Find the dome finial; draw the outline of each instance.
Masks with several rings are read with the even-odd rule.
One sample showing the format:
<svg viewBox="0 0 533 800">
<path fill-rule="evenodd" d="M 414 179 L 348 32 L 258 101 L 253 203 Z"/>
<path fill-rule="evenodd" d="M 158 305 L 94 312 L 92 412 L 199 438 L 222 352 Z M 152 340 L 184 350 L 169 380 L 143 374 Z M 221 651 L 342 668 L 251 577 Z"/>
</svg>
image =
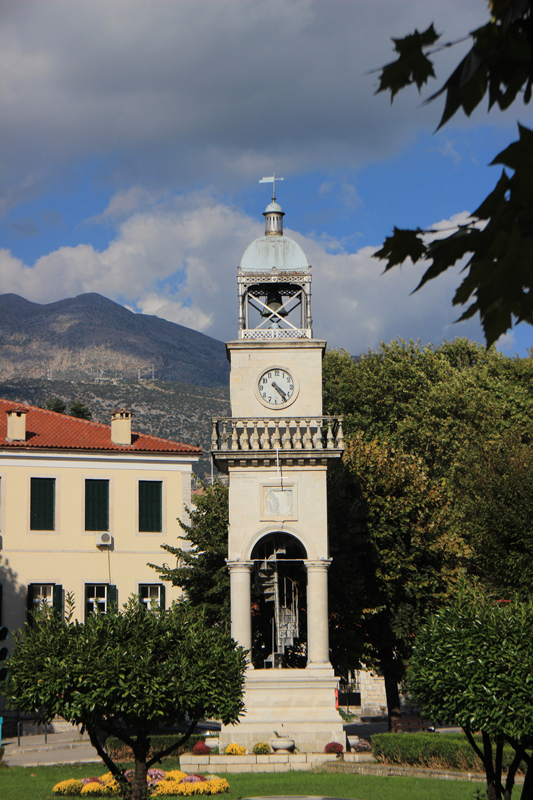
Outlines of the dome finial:
<svg viewBox="0 0 533 800">
<path fill-rule="evenodd" d="M 276 203 L 275 186 L 276 177 L 274 172 L 273 177 L 265 177 L 260 180 L 259 183 L 273 183 L 273 191 L 272 202 L 268 205 L 263 214 L 265 218 L 265 236 L 283 236 L 283 219 L 284 213 L 281 207 Z M 283 178 L 278 178 L 277 181 L 284 180 Z"/>
</svg>

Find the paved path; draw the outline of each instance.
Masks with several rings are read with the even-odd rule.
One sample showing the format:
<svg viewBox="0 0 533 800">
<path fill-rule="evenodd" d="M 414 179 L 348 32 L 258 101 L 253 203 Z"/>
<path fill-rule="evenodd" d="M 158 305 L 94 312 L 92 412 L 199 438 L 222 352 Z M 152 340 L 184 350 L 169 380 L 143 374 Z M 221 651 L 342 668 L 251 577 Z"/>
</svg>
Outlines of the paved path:
<svg viewBox="0 0 533 800">
<path fill-rule="evenodd" d="M 47 766 L 66 763 L 102 763 L 96 751 L 92 746 L 86 733 L 82 737 L 74 726 L 71 730 L 55 733 L 48 733 L 46 743 L 44 734 L 30 735 L 21 736 L 19 748 L 17 737 L 2 737 L 2 744 L 5 748 L 4 761 L 8 766 Z M 215 724 L 205 723 L 200 723 L 197 728 L 197 733 L 221 727 Z"/>
<path fill-rule="evenodd" d="M 44 734 L 22 736 L 20 740 L 20 747 L 17 746 L 17 738 L 2 738 L 2 744 L 5 748 L 4 762 L 10 766 L 45 766 L 66 763 L 82 763 L 101 762 L 100 758 L 92 746 L 87 735 L 81 736 L 76 729 L 68 732 L 54 733 L 49 733 L 46 742 Z"/>
</svg>

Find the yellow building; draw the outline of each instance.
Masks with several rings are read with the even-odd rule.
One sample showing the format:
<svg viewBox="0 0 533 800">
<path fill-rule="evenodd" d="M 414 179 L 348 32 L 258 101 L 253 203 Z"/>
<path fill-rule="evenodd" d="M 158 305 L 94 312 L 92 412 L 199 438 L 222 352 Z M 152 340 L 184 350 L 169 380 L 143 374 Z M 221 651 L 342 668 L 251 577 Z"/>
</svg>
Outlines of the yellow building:
<svg viewBox="0 0 533 800">
<path fill-rule="evenodd" d="M 164 562 L 163 543 L 175 543 L 182 533 L 178 520 L 185 517 L 185 507 L 190 504 L 192 467 L 201 454 L 199 448 L 131 431 L 131 413 L 125 409 L 114 412 L 110 426 L 0 399 L 0 624 L 14 630 L 22 626 L 30 609 L 45 599 L 59 609 L 63 609 L 66 592 L 73 592 L 76 604 L 75 617 L 81 621 L 97 607 L 104 612 L 110 602 L 124 603 L 131 594 L 139 594 L 147 602 L 153 599 L 165 606 L 180 596 L 180 589 L 159 582 L 157 573 L 146 564 Z"/>
</svg>

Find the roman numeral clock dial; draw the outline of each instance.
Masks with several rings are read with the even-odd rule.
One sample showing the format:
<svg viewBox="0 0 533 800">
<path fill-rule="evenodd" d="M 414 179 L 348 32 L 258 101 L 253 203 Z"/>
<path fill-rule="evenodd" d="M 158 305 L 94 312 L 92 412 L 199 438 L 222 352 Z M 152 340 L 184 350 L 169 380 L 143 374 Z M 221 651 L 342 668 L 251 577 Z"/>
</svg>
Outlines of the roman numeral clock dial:
<svg viewBox="0 0 533 800">
<path fill-rule="evenodd" d="M 265 371 L 260 375 L 257 386 L 256 393 L 263 405 L 270 407 L 284 407 L 291 404 L 296 398 L 297 394 L 297 383 L 294 377 L 288 370 L 281 367 L 274 367 Z"/>
</svg>

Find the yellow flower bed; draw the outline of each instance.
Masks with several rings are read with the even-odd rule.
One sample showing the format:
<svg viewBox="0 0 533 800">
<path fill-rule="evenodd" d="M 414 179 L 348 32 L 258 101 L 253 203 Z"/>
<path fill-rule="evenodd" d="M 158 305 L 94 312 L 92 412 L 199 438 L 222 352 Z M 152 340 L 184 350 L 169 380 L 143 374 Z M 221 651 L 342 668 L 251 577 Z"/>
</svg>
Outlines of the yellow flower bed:
<svg viewBox="0 0 533 800">
<path fill-rule="evenodd" d="M 81 780 L 73 779 L 69 779 L 59 783 L 54 786 L 53 791 L 56 794 L 60 796 L 80 796 L 81 791 L 83 787 L 83 784 Z"/>
<path fill-rule="evenodd" d="M 227 755 L 246 755 L 247 751 L 245 746 L 240 746 L 235 743 L 230 743 L 225 749 L 224 753 Z"/>
<path fill-rule="evenodd" d="M 212 795 L 229 791 L 229 785 L 226 779 L 216 777 L 209 780 L 190 783 L 185 783 L 174 780 L 167 780 L 160 782 L 157 786 L 154 794 L 158 797 L 171 796 L 184 796 L 207 795 Z"/>
<path fill-rule="evenodd" d="M 214 776 L 208 776 L 205 780 L 183 781 L 189 777 L 187 773 L 177 770 L 165 772 L 165 777 L 155 785 L 152 791 L 153 797 L 180 796 L 212 795 L 229 791 L 229 786 L 227 780 Z M 115 797 L 120 796 L 120 788 L 118 783 L 111 773 L 107 773 L 96 780 L 84 784 L 82 780 L 70 779 L 56 784 L 53 788 L 53 793 L 60 796 L 81 797 Z"/>
</svg>

